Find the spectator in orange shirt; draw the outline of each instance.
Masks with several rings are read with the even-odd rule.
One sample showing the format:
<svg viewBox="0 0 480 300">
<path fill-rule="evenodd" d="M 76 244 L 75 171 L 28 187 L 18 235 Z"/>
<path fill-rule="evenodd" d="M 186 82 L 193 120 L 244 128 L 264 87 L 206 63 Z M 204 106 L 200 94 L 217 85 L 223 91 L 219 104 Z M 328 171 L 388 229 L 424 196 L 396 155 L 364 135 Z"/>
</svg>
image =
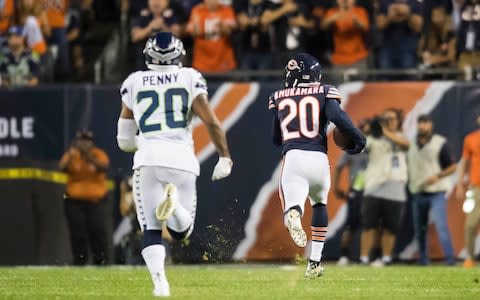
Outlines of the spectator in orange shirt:
<svg viewBox="0 0 480 300">
<path fill-rule="evenodd" d="M 204 2 L 198 5 L 193 8 L 188 26 L 189 33 L 194 37 L 193 60 L 193 67 L 203 72 L 225 72 L 236 68 L 236 62 L 233 49 L 229 39 L 232 32 L 236 25 L 234 11 L 230 6 L 222 5 L 219 0 L 204 0 Z"/>
<path fill-rule="evenodd" d="M 12 19 L 14 12 L 14 0 L 2 0 L 4 1 L 0 1 L 0 36 L 5 35 L 6 35 L 9 27 L 10 27 Z M 0 43 L 1 45 L 1 40 Z"/>
<path fill-rule="evenodd" d="M 51 34 L 48 41 L 49 46 L 55 46 L 53 51 L 56 63 L 56 77 L 62 79 L 70 74 L 70 69 L 69 50 L 67 38 L 66 17 L 69 5 L 69 0 L 43 0 L 43 9 L 46 10 L 47 17 L 51 30 Z"/>
<path fill-rule="evenodd" d="M 328 10 L 324 19 L 321 25 L 322 29 L 331 29 L 333 34 L 334 49 L 331 58 L 332 64 L 337 68 L 345 69 L 350 68 L 355 68 L 360 71 L 367 69 L 367 63 L 368 51 L 365 42 L 365 36 L 369 29 L 369 21 L 367 11 L 362 7 L 355 5 L 355 0 L 337 0 L 337 6 Z"/>
<path fill-rule="evenodd" d="M 469 268 L 474 267 L 475 252 L 474 254 L 475 240 L 480 223 L 480 140 L 480 129 L 477 130 L 467 135 L 464 140 L 462 159 L 459 164 L 459 177 L 456 188 L 456 193 L 457 199 L 465 199 L 464 177 L 468 174 L 469 180 L 468 184 L 469 190 L 473 195 L 474 206 L 473 211 L 467 213 L 465 224 L 465 245 L 467 252 L 467 256 L 464 262 L 464 267 Z M 476 122 L 479 127 L 480 125 L 480 113 L 477 113 Z"/>
<path fill-rule="evenodd" d="M 105 198 L 107 194 L 107 179 L 106 174 L 109 164 L 109 159 L 106 153 L 94 145 L 92 132 L 80 131 L 69 150 L 63 156 L 59 165 L 61 170 L 67 173 L 68 177 L 66 189 L 66 198 L 65 205 L 66 215 L 69 227 L 74 265 L 84 265 L 88 262 L 89 244 L 93 255 L 93 263 L 97 265 L 110 263 L 111 237 L 108 232 L 108 226 L 106 222 L 109 218 L 110 213 L 108 203 Z"/>
</svg>

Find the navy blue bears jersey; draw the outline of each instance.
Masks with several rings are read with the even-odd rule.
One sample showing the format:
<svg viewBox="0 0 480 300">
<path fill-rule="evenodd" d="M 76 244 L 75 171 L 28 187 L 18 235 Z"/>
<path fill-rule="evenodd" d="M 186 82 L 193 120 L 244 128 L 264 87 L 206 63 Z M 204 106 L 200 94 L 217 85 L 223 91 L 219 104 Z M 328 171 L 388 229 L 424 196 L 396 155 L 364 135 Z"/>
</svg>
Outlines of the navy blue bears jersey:
<svg viewBox="0 0 480 300">
<path fill-rule="evenodd" d="M 365 138 L 358 128 L 356 128 L 346 113 L 340 108 L 341 97 L 340 93 L 334 86 L 322 85 L 317 84 L 306 87 L 299 87 L 282 89 L 275 92 L 270 96 L 269 101 L 268 108 L 274 112 L 273 123 L 273 139 L 275 144 L 282 145 L 282 152 L 283 154 L 292 149 L 327 152 L 328 148 L 327 141 L 327 129 L 329 122 L 332 122 L 351 138 L 355 144 L 353 149 L 343 149 L 350 153 L 357 153 L 364 149 L 365 143 Z"/>
</svg>

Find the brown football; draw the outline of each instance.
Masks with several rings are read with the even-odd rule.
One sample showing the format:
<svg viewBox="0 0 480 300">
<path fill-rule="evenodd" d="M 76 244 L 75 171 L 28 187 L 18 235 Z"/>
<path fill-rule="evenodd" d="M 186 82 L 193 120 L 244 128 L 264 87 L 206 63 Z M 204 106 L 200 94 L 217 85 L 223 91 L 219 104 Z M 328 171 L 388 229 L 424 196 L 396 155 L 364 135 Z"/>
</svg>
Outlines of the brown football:
<svg viewBox="0 0 480 300">
<path fill-rule="evenodd" d="M 342 149 L 350 149 L 354 147 L 354 144 L 352 140 L 337 127 L 335 127 L 333 131 L 333 138 L 336 145 Z"/>
</svg>

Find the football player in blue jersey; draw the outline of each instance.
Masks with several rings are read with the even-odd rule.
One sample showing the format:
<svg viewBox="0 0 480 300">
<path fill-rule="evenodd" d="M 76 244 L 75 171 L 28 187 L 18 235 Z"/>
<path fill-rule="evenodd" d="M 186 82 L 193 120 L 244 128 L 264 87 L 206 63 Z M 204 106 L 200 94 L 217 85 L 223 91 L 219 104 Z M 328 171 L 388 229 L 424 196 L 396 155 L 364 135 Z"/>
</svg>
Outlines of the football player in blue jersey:
<svg viewBox="0 0 480 300">
<path fill-rule="evenodd" d="M 306 53 L 300 53 L 293 56 L 288 62 L 284 70 L 284 88 L 273 93 L 269 99 L 269 109 L 274 112 L 273 135 L 274 143 L 282 146 L 282 169 L 279 188 L 279 194 L 284 215 L 284 222 L 294 242 L 300 247 L 305 247 L 307 243 L 307 237 L 301 223 L 301 218 L 304 212 L 304 204 L 306 199 L 310 200 L 313 210 L 311 225 L 311 249 L 305 276 L 309 278 L 315 278 L 321 276 L 324 270 L 320 263 L 328 226 L 328 219 L 326 206 L 328 193 L 330 186 L 330 170 L 327 155 L 327 127 L 330 122 L 334 123 L 340 131 L 351 143 L 350 147 L 343 150 L 351 154 L 359 153 L 364 149 L 366 140 L 360 130 L 355 127 L 350 119 L 340 106 L 341 96 L 339 92 L 335 87 L 321 84 L 321 68 L 318 60 Z"/>
</svg>

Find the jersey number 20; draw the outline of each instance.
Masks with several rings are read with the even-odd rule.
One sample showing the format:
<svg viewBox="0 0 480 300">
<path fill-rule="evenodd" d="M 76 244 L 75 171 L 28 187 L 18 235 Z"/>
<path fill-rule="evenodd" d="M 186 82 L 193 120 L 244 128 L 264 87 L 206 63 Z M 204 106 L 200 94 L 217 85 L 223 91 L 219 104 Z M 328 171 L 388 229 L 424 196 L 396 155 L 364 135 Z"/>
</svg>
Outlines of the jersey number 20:
<svg viewBox="0 0 480 300">
<path fill-rule="evenodd" d="M 317 137 L 319 133 L 320 111 L 320 105 L 318 99 L 312 96 L 306 96 L 297 103 L 294 99 L 288 98 L 281 100 L 278 107 L 280 112 L 288 108 L 288 112 L 287 114 L 280 124 L 284 141 L 301 137 L 302 136 L 309 138 L 313 138 Z M 293 130 L 288 128 L 291 122 L 297 118 L 299 125 L 298 130 Z"/>
<path fill-rule="evenodd" d="M 164 108 L 166 120 L 166 124 L 168 128 L 182 128 L 186 127 L 187 123 L 188 101 L 188 93 L 186 89 L 182 88 L 173 88 L 165 91 L 163 96 L 164 104 Z M 158 108 L 160 104 L 159 99 L 159 94 L 153 90 L 146 91 L 142 91 L 137 94 L 137 104 L 146 99 L 151 99 L 151 102 L 139 120 L 140 131 L 143 133 L 162 130 L 162 124 L 160 123 L 147 124 L 147 121 Z M 181 116 L 181 120 L 176 120 L 175 116 L 174 99 L 176 98 L 180 98 L 182 102 Z"/>
</svg>

